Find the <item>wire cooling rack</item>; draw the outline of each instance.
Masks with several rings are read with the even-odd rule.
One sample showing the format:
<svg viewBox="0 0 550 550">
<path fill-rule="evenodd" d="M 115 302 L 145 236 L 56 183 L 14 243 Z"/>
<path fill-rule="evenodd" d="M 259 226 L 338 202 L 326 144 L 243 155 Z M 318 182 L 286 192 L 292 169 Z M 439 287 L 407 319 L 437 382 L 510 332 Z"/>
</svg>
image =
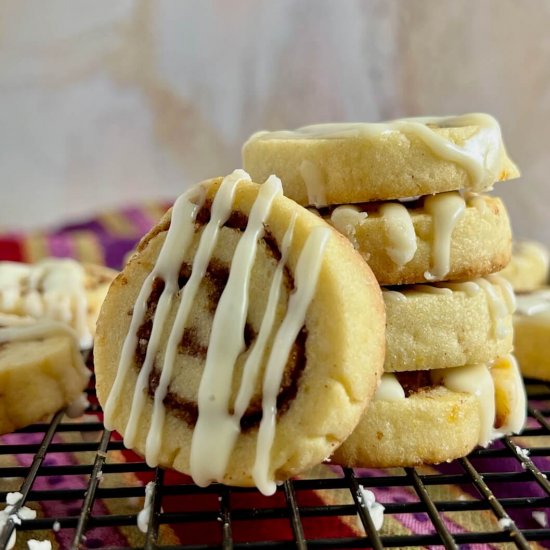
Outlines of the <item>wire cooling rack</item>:
<svg viewBox="0 0 550 550">
<path fill-rule="evenodd" d="M 0 438 L 0 499 L 4 502 L 9 491 L 18 491 L 23 495 L 0 531 L 0 548 L 5 548 L 16 529 L 18 546 L 26 547 L 26 539 L 48 540 L 63 548 L 225 548 L 384 548 L 391 547 L 514 548 L 550 547 L 550 528 L 546 525 L 550 503 L 550 385 L 528 380 L 529 420 L 522 437 L 507 437 L 487 449 L 478 449 L 468 457 L 439 467 L 413 468 L 390 470 L 354 470 L 328 465 L 318 468 L 312 476 L 285 482 L 272 497 L 264 497 L 256 491 L 215 485 L 201 489 L 177 473 L 148 468 L 138 456 L 125 450 L 120 439 L 103 428 L 92 382 L 89 391 L 90 406 L 85 416 L 74 421 L 58 412 L 49 424 L 38 424 Z M 385 507 L 383 528 L 377 533 L 369 508 L 363 503 L 362 488 L 371 490 Z M 17 512 L 23 505 L 39 512 L 35 519 L 18 519 Z M 146 482 L 151 493 L 149 512 L 142 512 Z M 138 530 L 137 519 L 140 512 L 145 534 Z M 336 536 L 327 528 L 339 524 Z M 466 520 L 468 528 L 456 528 Z"/>
</svg>

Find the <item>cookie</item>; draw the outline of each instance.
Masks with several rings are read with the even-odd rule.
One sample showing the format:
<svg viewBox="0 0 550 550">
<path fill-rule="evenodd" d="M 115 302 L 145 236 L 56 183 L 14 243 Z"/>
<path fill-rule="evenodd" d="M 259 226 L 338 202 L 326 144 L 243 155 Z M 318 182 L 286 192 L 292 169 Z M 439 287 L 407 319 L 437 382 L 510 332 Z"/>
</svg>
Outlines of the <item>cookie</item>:
<svg viewBox="0 0 550 550">
<path fill-rule="evenodd" d="M 525 392 L 516 361 L 510 355 L 496 360 L 489 365 L 471 365 L 457 368 L 415 373 L 384 374 L 381 385 L 358 426 L 348 440 L 337 450 L 332 458 L 333 463 L 354 467 L 406 467 L 424 464 L 436 464 L 465 456 L 477 445 L 485 446 L 501 435 L 520 432 L 525 422 L 526 408 Z"/>
<path fill-rule="evenodd" d="M 550 355 L 548 351 L 548 344 L 550 337 L 550 287 L 547 286 L 530 293 L 517 295 L 517 310 L 514 316 L 514 349 L 523 375 L 527 377 L 550 381 Z"/>
<path fill-rule="evenodd" d="M 262 181 L 272 173 L 281 178 L 286 196 L 303 205 L 323 206 L 396 199 L 463 189 L 478 192 L 490 189 L 496 181 L 519 177 L 518 167 L 507 157 L 498 122 L 486 114 L 471 114 L 456 117 L 403 119 L 385 123 L 349 123 L 313 125 L 290 131 L 260 132 L 253 135 L 243 146 L 243 165 L 255 181 Z"/>
<path fill-rule="evenodd" d="M 27 315 L 38 319 L 43 318 L 56 320 L 67 324 L 77 332 L 81 348 L 87 349 L 92 347 L 95 326 L 101 305 L 108 288 L 117 272 L 106 267 L 89 264 L 81 264 L 71 259 L 58 259 L 50 258 L 32 265 L 13 262 L 0 262 L 0 312 L 23 316 Z"/>
<path fill-rule="evenodd" d="M 385 288 L 383 293 L 387 317 L 387 348 L 384 368 L 385 372 L 406 371 L 453 367 L 488 362 L 496 357 L 511 353 L 513 345 L 513 312 L 515 308 L 515 297 L 510 284 L 498 275 L 489 276 L 465 282 L 424 285 L 415 285 Z"/>
<path fill-rule="evenodd" d="M 198 485 L 213 481 L 242 486 L 256 485 L 266 495 L 275 491 L 275 484 L 322 461 L 352 432 L 376 387 L 383 367 L 385 314 L 380 289 L 367 265 L 344 237 L 319 218 L 283 196 L 280 181 L 272 176 L 262 185 L 253 184 L 247 174 L 240 170 L 224 178 L 204 182 L 180 197 L 162 220 L 145 236 L 122 273 L 114 281 L 101 310 L 94 353 L 98 396 L 105 412 L 105 425 L 123 434 L 125 445 L 144 455 L 149 464 L 170 467 L 191 475 Z"/>
<path fill-rule="evenodd" d="M 7 433 L 47 418 L 59 410 L 70 405 L 79 398 L 87 384 L 90 374 L 83 362 L 75 332 L 59 322 L 45 320 L 39 321 L 29 318 L 24 319 L 16 316 L 0 315 L 0 433 Z"/>
<path fill-rule="evenodd" d="M 365 203 L 359 206 L 349 205 L 320 210 L 326 220 L 350 239 L 356 248 L 368 262 L 381 285 L 394 285 L 475 278 L 499 271 L 511 261 L 512 241 L 510 222 L 504 205 L 500 199 L 483 195 L 468 196 L 465 200 L 459 192 L 447 192 L 408 202 Z"/>
<path fill-rule="evenodd" d="M 549 251 L 543 244 L 535 241 L 521 241 L 513 243 L 511 262 L 499 273 L 510 282 L 516 292 L 529 292 L 537 289 L 545 285 L 548 281 L 549 259 Z"/>
</svg>

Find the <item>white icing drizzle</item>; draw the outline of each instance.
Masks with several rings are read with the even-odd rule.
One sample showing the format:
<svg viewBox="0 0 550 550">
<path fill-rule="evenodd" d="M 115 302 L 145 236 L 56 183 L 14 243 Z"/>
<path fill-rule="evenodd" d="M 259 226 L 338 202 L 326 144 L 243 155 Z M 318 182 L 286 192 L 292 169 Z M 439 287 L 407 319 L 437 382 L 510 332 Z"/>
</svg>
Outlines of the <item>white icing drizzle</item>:
<svg viewBox="0 0 550 550">
<path fill-rule="evenodd" d="M 248 309 L 250 277 L 256 254 L 258 240 L 263 234 L 263 226 L 269 214 L 273 200 L 282 193 L 282 186 L 279 179 L 272 176 L 261 187 L 257 198 L 252 207 L 246 228 L 238 243 L 232 260 L 229 278 L 222 294 L 214 316 L 205 364 L 198 392 L 198 405 L 199 415 L 193 434 L 190 459 L 191 476 L 200 487 L 214 481 L 222 481 L 236 439 L 240 432 L 239 426 L 228 412 L 234 368 L 238 357 L 244 350 L 244 330 Z"/>
<path fill-rule="evenodd" d="M 262 419 L 259 427 L 256 457 L 253 469 L 253 478 L 260 491 L 266 495 L 273 494 L 276 489 L 276 484 L 269 474 L 270 455 L 275 435 L 276 407 L 276 400 L 285 366 L 291 347 L 304 323 L 306 313 L 315 291 L 323 257 L 323 252 L 330 236 L 330 229 L 325 227 L 315 227 L 308 237 L 298 259 L 295 274 L 295 292 L 290 296 L 286 313 L 275 337 L 264 375 L 262 410 Z"/>
<path fill-rule="evenodd" d="M 205 196 L 199 198 L 200 204 L 191 203 L 191 198 L 196 198 L 197 192 L 201 188 L 194 188 L 187 193 L 182 195 L 176 200 L 172 211 L 171 228 L 161 249 L 156 264 L 145 280 L 134 305 L 129 331 L 124 341 L 114 382 L 104 407 L 104 423 L 107 429 L 113 430 L 115 409 L 120 398 L 124 382 L 131 367 L 135 350 L 138 343 L 137 332 L 143 321 L 147 307 L 147 300 L 152 291 L 155 278 L 162 277 L 167 284 L 166 267 L 170 268 L 173 263 L 177 263 L 179 269 L 193 236 L 194 220 Z M 126 446 L 133 446 L 133 436 L 136 430 L 137 416 L 131 414 L 124 436 Z M 132 404 L 132 413 L 136 407 L 143 408 L 143 400 L 137 393 L 144 394 L 144 379 L 138 378 Z M 150 339 L 144 364 L 140 371 L 140 375 L 151 365 L 156 353 L 152 353 L 152 343 Z"/>
<path fill-rule="evenodd" d="M 47 259 L 33 265 L 21 264 L 14 262 L 0 262 L 0 309 L 7 313 L 13 313 L 31 316 L 37 318 L 46 318 L 67 323 L 75 329 L 78 335 L 81 348 L 90 348 L 92 344 L 92 335 L 88 326 L 87 317 L 87 298 L 85 290 L 85 273 L 83 267 L 76 261 L 69 259 Z"/>
<path fill-rule="evenodd" d="M 353 205 L 343 205 L 335 208 L 332 213 L 330 219 L 331 224 L 341 233 L 345 235 L 352 243 L 355 249 L 359 249 L 359 244 L 356 237 L 356 229 L 365 221 L 368 216 L 367 212 L 361 210 L 357 207 Z"/>
<path fill-rule="evenodd" d="M 436 283 L 437 286 L 441 288 L 448 288 L 453 291 L 457 291 L 466 293 L 470 297 L 478 293 L 481 289 L 479 285 L 474 281 L 466 281 L 462 282 L 454 282 Z"/>
<path fill-rule="evenodd" d="M 511 324 L 506 322 L 513 311 L 513 308 L 507 299 L 506 295 L 503 297 L 498 293 L 495 287 L 488 279 L 479 278 L 474 281 L 482 288 L 486 295 L 489 307 L 489 311 L 493 322 L 494 330 L 494 336 L 500 339 L 504 338 L 513 330 Z"/>
<path fill-rule="evenodd" d="M 412 260 L 417 250 L 417 243 L 415 231 L 411 216 L 408 210 L 404 205 L 397 202 L 387 202 L 380 206 L 379 211 L 384 219 L 385 224 L 387 244 L 386 251 L 391 260 L 399 267 L 402 267 Z"/>
<path fill-rule="evenodd" d="M 490 274 L 485 277 L 490 283 L 500 288 L 503 297 L 504 303 L 507 309 L 508 314 L 513 314 L 517 307 L 517 302 L 515 293 L 511 284 L 503 277 L 497 274 Z"/>
<path fill-rule="evenodd" d="M 324 175 L 320 167 L 316 164 L 308 160 L 303 160 L 300 165 L 299 170 L 305 184 L 308 197 L 308 204 L 318 207 L 325 206 L 327 202 L 325 187 L 325 180 Z"/>
<path fill-rule="evenodd" d="M 389 290 L 382 287 L 382 292 L 383 298 L 385 302 L 406 302 L 407 298 L 405 294 L 401 292 L 394 290 Z"/>
<path fill-rule="evenodd" d="M 239 183 L 243 181 L 249 181 L 248 175 L 241 171 L 234 171 L 231 175 L 224 178 L 212 203 L 210 220 L 206 225 L 202 233 L 192 266 L 191 275 L 181 292 L 181 298 L 173 325 L 168 338 L 160 378 L 153 399 L 153 409 L 150 428 L 146 440 L 145 456 L 147 463 L 151 466 L 157 466 L 162 442 L 162 435 L 166 412 L 164 402 L 171 379 L 176 357 L 178 344 L 181 340 L 185 325 L 195 297 L 210 261 L 215 246 L 217 242 L 220 229 L 230 216 L 235 192 Z M 184 218 L 172 223 L 167 239 L 171 232 L 188 234 L 189 240 L 193 236 L 194 217 L 189 227 L 189 220 Z M 172 276 L 177 282 L 177 275 L 184 257 L 182 254 L 180 261 L 174 260 L 171 255 L 167 258 L 171 263 Z M 143 380 L 144 388 L 148 383 L 148 374 Z M 158 305 L 153 326 L 153 331 L 157 321 Z M 145 389 L 139 399 L 145 401 Z M 136 413 L 135 422 L 136 427 L 140 417 Z M 147 351 L 148 356 L 151 344 L 150 340 Z M 140 376 L 144 370 L 145 364 L 141 369 Z M 161 319 L 164 326 L 165 319 Z"/>
<path fill-rule="evenodd" d="M 418 293 L 423 294 L 446 295 L 452 295 L 452 290 L 448 288 L 432 285 L 418 284 L 407 287 L 406 294 L 413 294 Z"/>
<path fill-rule="evenodd" d="M 550 316 L 550 288 L 544 288 L 544 289 L 531 292 L 530 293 L 517 295 L 517 313 L 522 315 L 531 316 Z"/>
<path fill-rule="evenodd" d="M 425 276 L 427 280 L 433 281 L 444 278 L 450 270 L 451 242 L 452 233 L 457 223 L 464 214 L 465 210 L 465 202 L 463 197 L 457 192 L 446 192 L 426 197 L 424 204 L 425 209 L 432 217 L 433 232 L 432 255 L 432 265 L 430 271 L 426 272 Z"/>
<path fill-rule="evenodd" d="M 526 419 L 526 396 L 522 378 L 518 364 L 516 359 L 511 353 L 495 360 L 495 365 L 503 365 L 510 373 L 512 381 L 510 391 L 511 395 L 507 396 L 507 414 L 503 425 L 499 427 L 498 431 L 493 432 L 495 437 L 511 433 L 520 433 L 524 426 Z M 497 371 L 502 369 L 495 369 Z"/>
<path fill-rule="evenodd" d="M 295 226 L 296 214 L 294 214 L 282 241 L 281 252 L 281 256 L 272 279 L 267 305 L 257 338 L 243 368 L 243 372 L 241 384 L 235 402 L 234 411 L 235 420 L 239 423 L 250 403 L 256 383 L 261 361 L 264 355 L 269 336 L 271 335 L 274 323 L 284 271 L 284 267 L 286 264 Z"/>
<path fill-rule="evenodd" d="M 374 400 L 391 401 L 398 401 L 405 398 L 405 392 L 394 373 L 384 373 L 381 378 L 381 381 L 373 398 Z"/>
<path fill-rule="evenodd" d="M 486 365 L 482 364 L 444 369 L 438 369 L 430 371 L 432 379 L 435 383 L 441 383 L 451 391 L 460 392 L 476 395 L 479 401 L 481 425 L 478 445 L 487 446 L 494 437 L 493 428 L 496 410 L 495 403 L 495 392 L 493 379 Z"/>
<path fill-rule="evenodd" d="M 260 132 L 253 135 L 245 145 L 258 140 L 285 139 L 332 139 L 355 138 L 375 138 L 389 132 L 398 132 L 420 139 L 433 153 L 441 158 L 461 166 L 469 175 L 468 189 L 478 191 L 491 188 L 492 184 L 499 179 L 504 151 L 499 124 L 494 118 L 486 114 L 476 113 L 455 117 L 422 117 L 396 120 L 384 123 L 349 123 L 321 124 L 303 127 L 292 131 Z M 429 125 L 440 127 L 455 127 L 478 126 L 478 130 L 460 146 L 433 130 Z"/>
</svg>

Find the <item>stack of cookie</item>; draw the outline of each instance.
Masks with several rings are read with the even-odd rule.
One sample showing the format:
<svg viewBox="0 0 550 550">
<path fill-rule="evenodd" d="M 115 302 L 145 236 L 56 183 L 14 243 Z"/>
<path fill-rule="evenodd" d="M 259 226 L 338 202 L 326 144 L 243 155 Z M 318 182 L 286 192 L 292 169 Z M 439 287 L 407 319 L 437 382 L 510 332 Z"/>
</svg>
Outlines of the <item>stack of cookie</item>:
<svg viewBox="0 0 550 550">
<path fill-rule="evenodd" d="M 508 266 L 502 271 L 501 275 L 508 280 L 513 287 L 517 295 L 517 309 L 514 315 L 514 351 L 523 374 L 528 377 L 550 381 L 550 355 L 548 351 L 548 342 L 550 338 L 550 286 L 548 286 L 549 258 L 549 251 L 543 244 L 535 241 L 514 242 L 512 260 Z"/>
<path fill-rule="evenodd" d="M 255 485 L 266 494 L 273 494 L 277 483 L 323 462 L 353 431 L 376 390 L 383 369 L 385 316 L 382 294 L 372 272 L 346 238 L 317 216 L 283 196 L 281 182 L 273 176 L 259 186 L 241 169 L 225 177 L 200 183 L 181 196 L 161 221 L 144 237 L 121 274 L 113 281 L 100 313 L 94 352 L 98 399 L 103 407 L 105 426 L 123 433 L 125 445 L 145 456 L 148 465 L 162 465 L 190 474 L 199 486 L 216 480 L 230 485 Z M 335 326 L 328 334 L 324 328 L 329 317 Z"/>
<path fill-rule="evenodd" d="M 334 460 L 345 465 L 383 467 L 435 463 L 466 455 L 476 444 L 487 445 L 495 436 L 521 430 L 525 416 L 525 397 L 521 378 L 512 355 L 514 294 L 506 282 L 494 274 L 510 262 L 512 230 L 502 201 L 483 194 L 498 181 L 516 177 L 520 174 L 505 152 L 498 123 L 488 115 L 475 114 L 460 117 L 409 119 L 380 124 L 331 124 L 310 126 L 293 131 L 263 132 L 253 135 L 243 148 L 244 167 L 257 182 L 274 173 L 282 180 L 285 194 L 302 205 L 317 208 L 319 214 L 350 239 L 369 264 L 384 290 L 387 318 L 387 350 L 382 383 L 356 430 L 334 455 Z"/>
</svg>

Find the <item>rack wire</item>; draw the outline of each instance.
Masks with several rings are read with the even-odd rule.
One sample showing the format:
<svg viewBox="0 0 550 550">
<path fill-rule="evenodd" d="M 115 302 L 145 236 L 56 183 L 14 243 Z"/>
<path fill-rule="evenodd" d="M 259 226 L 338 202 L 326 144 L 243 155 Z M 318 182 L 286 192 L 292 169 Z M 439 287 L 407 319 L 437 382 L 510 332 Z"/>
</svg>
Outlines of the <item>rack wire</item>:
<svg viewBox="0 0 550 550">
<path fill-rule="evenodd" d="M 72 420 L 59 411 L 48 424 L 38 424 L 0 438 L 0 501 L 5 501 L 10 490 L 23 494 L 0 530 L 0 548 L 5 548 L 16 529 L 20 546 L 29 538 L 52 541 L 61 548 L 97 548 L 190 549 L 219 548 L 229 549 L 441 547 L 446 548 L 515 548 L 550 547 L 550 531 L 547 514 L 550 504 L 550 384 L 526 380 L 529 399 L 527 427 L 521 436 L 507 437 L 486 449 L 477 449 L 470 456 L 441 466 L 387 470 L 363 470 L 324 465 L 305 477 L 285 482 L 272 497 L 264 497 L 255 490 L 214 485 L 200 489 L 185 477 L 172 472 L 149 468 L 140 457 L 125 449 L 119 437 L 103 428 L 92 379 L 88 392 L 91 405 L 83 418 Z M 363 488 L 373 491 L 384 507 L 384 526 L 377 532 L 370 509 L 361 497 Z M 17 512 L 23 505 L 39 512 L 35 519 L 18 519 Z M 150 511 L 144 510 L 144 487 L 150 482 Z M 137 520 L 139 513 L 147 526 L 145 534 L 138 530 Z"/>
</svg>

